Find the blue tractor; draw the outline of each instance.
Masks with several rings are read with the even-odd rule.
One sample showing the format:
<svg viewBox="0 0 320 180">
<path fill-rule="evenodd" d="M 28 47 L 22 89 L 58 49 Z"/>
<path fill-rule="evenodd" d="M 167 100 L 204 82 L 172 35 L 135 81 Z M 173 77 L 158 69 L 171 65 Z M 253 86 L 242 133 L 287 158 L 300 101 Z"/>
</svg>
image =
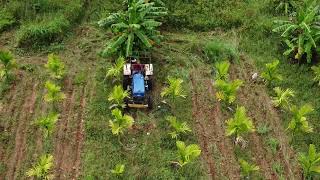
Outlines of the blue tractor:
<svg viewBox="0 0 320 180">
<path fill-rule="evenodd" d="M 152 107 L 152 101 L 151 97 L 150 92 L 152 89 L 153 64 L 142 64 L 136 61 L 138 60 L 134 59 L 135 58 L 129 60 L 129 63 L 124 64 L 124 69 L 123 71 L 124 75 L 123 82 L 123 86 L 124 90 L 128 90 L 130 94 L 129 98 L 125 100 L 127 107 L 132 108 L 147 108 L 151 109 Z"/>
</svg>

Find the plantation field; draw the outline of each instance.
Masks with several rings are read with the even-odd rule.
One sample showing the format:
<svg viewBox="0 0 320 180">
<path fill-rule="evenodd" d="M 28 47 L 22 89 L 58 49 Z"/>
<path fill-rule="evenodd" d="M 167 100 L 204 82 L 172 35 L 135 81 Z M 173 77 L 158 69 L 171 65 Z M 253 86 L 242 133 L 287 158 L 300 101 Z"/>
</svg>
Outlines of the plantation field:
<svg viewBox="0 0 320 180">
<path fill-rule="evenodd" d="M 216 1 L 212 0 L 176 1 L 162 0 L 143 1 L 129 0 L 122 3 L 115 0 L 72 0 L 67 2 L 62 0 L 20 1 L 0 1 L 0 100 L 0 180 L 23 179 L 216 179 L 291 179 L 309 179 L 315 180 L 320 178 L 320 126 L 318 122 L 320 115 L 320 73 L 316 74 L 320 52 L 320 1 L 297 1 L 279 6 L 283 1 L 261 0 L 235 1 Z M 117 85 L 122 89 L 122 70 L 121 57 L 140 57 L 138 51 L 148 52 L 154 69 L 150 94 L 152 98 L 152 108 L 138 109 L 122 107 L 125 97 L 119 101 L 113 100 L 126 93 L 115 92 Z M 293 26 L 298 30 L 286 29 L 294 27 L 281 24 L 278 20 L 295 23 L 295 13 L 300 10 L 314 16 L 313 21 L 303 21 L 309 28 L 301 30 L 302 26 Z M 115 71 L 119 63 L 120 75 Z M 134 16 L 142 11 L 146 14 Z M 6 66 L 4 59 L 10 59 Z M 285 36 L 282 31 L 292 34 Z M 118 109 L 121 115 L 116 115 Z M 279 93 L 276 88 L 283 90 Z"/>
</svg>

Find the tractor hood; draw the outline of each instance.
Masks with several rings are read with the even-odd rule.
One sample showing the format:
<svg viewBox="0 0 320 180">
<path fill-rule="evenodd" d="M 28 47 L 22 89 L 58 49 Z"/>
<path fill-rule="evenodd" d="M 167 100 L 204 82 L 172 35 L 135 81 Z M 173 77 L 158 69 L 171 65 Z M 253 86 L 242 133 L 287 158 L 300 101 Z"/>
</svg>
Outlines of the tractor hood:
<svg viewBox="0 0 320 180">
<path fill-rule="evenodd" d="M 135 97 L 143 97 L 145 94 L 145 85 L 144 76 L 140 73 L 136 73 L 138 74 L 134 74 L 133 77 L 132 86 L 133 86 L 132 90 L 134 98 Z"/>
</svg>

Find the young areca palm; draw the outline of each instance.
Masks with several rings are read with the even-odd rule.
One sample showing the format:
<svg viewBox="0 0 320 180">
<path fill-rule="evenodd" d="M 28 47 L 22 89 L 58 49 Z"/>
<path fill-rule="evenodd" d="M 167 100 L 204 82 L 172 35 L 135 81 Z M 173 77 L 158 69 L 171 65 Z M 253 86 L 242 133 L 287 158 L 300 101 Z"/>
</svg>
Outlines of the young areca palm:
<svg viewBox="0 0 320 180">
<path fill-rule="evenodd" d="M 201 150 L 199 146 L 195 144 L 193 144 L 186 146 L 184 142 L 180 141 L 178 141 L 177 140 L 176 145 L 178 149 L 178 163 L 181 167 L 191 162 L 197 158 L 201 154 Z"/>
<path fill-rule="evenodd" d="M 4 79 L 7 80 L 8 80 L 9 76 L 10 76 L 10 72 L 17 66 L 16 61 L 14 59 L 13 55 L 9 52 L 0 50 L 0 79 L 6 78 Z"/>
<path fill-rule="evenodd" d="M 119 176 L 123 175 L 123 174 L 125 170 L 125 165 L 123 164 L 117 164 L 114 169 L 111 170 L 111 173 L 117 176 Z"/>
<path fill-rule="evenodd" d="M 304 153 L 299 153 L 298 160 L 303 170 L 303 176 L 305 180 L 311 180 L 313 176 L 317 174 L 319 175 L 320 173 L 320 153 L 316 152 L 316 149 L 314 145 L 312 144 L 310 144 L 308 154 Z"/>
<path fill-rule="evenodd" d="M 251 178 L 249 177 L 253 175 L 253 173 L 254 173 L 258 171 L 259 171 L 260 168 L 257 166 L 253 164 L 251 164 L 248 162 L 242 159 L 239 160 L 239 161 L 241 169 L 241 175 L 245 178 Z"/>
<path fill-rule="evenodd" d="M 227 128 L 226 132 L 227 136 L 236 136 L 234 137 L 239 138 L 243 135 L 247 133 L 253 132 L 255 131 L 254 126 L 252 121 L 246 114 L 246 109 L 243 107 L 237 107 L 234 117 L 234 118 L 229 119 L 227 122 Z"/>
<path fill-rule="evenodd" d="M 243 83 L 241 80 L 236 80 L 232 82 L 227 82 L 223 80 L 217 80 L 214 85 L 217 89 L 218 90 L 216 94 L 216 96 L 219 101 L 223 101 L 228 103 L 231 104 L 236 100 L 236 93 Z"/>
<path fill-rule="evenodd" d="M 170 123 L 170 127 L 174 130 L 168 134 L 172 135 L 170 136 L 173 138 L 177 139 L 177 137 L 181 134 L 185 134 L 189 132 L 191 132 L 191 130 L 187 123 L 185 122 L 181 122 L 177 121 L 176 117 L 172 116 L 168 116 L 167 118 L 166 116 L 166 120 Z"/>
<path fill-rule="evenodd" d="M 120 109 L 115 109 L 111 111 L 114 119 L 109 121 L 109 128 L 110 126 L 113 134 L 119 136 L 117 135 L 123 134 L 125 130 L 133 126 L 134 120 L 131 116 L 127 115 L 123 115 Z"/>
<path fill-rule="evenodd" d="M 297 12 L 295 17 L 291 20 L 280 20 L 276 22 L 279 26 L 272 31 L 282 33 L 280 37 L 283 37 L 285 42 L 289 48 L 285 53 L 283 54 L 287 56 L 293 53 L 296 60 L 301 60 L 304 54 L 306 54 L 308 63 L 310 63 L 312 58 L 313 51 L 317 49 L 317 41 L 320 36 L 320 28 L 318 24 L 318 21 L 320 17 L 320 10 L 319 12 L 320 7 L 317 3 L 317 0 L 312 1 L 305 1 L 305 5 L 300 7 L 302 8 Z"/>
<path fill-rule="evenodd" d="M 226 80 L 224 81 L 228 80 L 229 76 L 228 72 L 230 65 L 229 61 L 224 61 L 220 62 L 216 62 L 214 66 L 215 70 L 215 80 Z"/>
<path fill-rule="evenodd" d="M 115 64 L 108 69 L 106 74 L 106 78 L 110 78 L 111 77 L 116 79 L 117 81 L 120 77 L 123 69 L 123 67 L 125 63 L 125 59 L 123 57 L 119 57 L 115 62 Z"/>
<path fill-rule="evenodd" d="M 182 86 L 183 80 L 178 78 L 176 78 L 168 77 L 168 86 L 163 89 L 161 93 L 161 97 L 167 97 L 171 99 L 174 102 L 177 97 L 181 97 L 184 98 L 187 96 L 185 95 L 184 94 L 184 90 L 183 92 Z"/>
<path fill-rule="evenodd" d="M 38 126 L 43 130 L 45 138 L 46 137 L 47 137 L 52 133 L 56 123 L 57 122 L 60 115 L 56 113 L 50 113 L 49 115 L 42 117 L 38 119 L 33 123 Z"/>
<path fill-rule="evenodd" d="M 50 174 L 50 170 L 53 166 L 53 156 L 49 154 L 47 155 L 42 155 L 39 160 L 37 164 L 35 165 L 30 169 L 26 173 L 28 177 L 35 177 L 39 179 L 41 179 L 48 180 L 53 179 L 53 174 Z"/>
<path fill-rule="evenodd" d="M 272 98 L 272 103 L 273 103 L 275 107 L 281 107 L 285 109 L 290 109 L 291 101 L 290 97 L 291 98 L 295 96 L 295 92 L 293 90 L 289 89 L 283 90 L 279 87 L 275 87 L 274 90 L 276 94 L 276 96 Z"/>
<path fill-rule="evenodd" d="M 60 101 L 64 99 L 65 99 L 65 94 L 61 92 L 61 87 L 57 85 L 50 81 L 47 81 L 45 84 L 45 88 L 47 89 L 47 93 L 44 97 L 44 98 L 46 102 L 50 102 L 55 103 Z"/>
<path fill-rule="evenodd" d="M 267 63 L 265 66 L 265 68 L 261 75 L 264 80 L 270 83 L 272 83 L 274 81 L 281 81 L 282 79 L 282 77 L 277 71 L 279 63 L 280 63 L 279 60 L 276 60 L 271 63 Z"/>
<path fill-rule="evenodd" d="M 64 64 L 59 57 L 53 54 L 49 54 L 48 57 L 48 61 L 46 65 L 45 66 L 49 72 L 51 77 L 55 79 L 62 79 L 64 77 L 65 73 L 65 66 Z"/>
<path fill-rule="evenodd" d="M 114 13 L 105 19 L 99 21 L 99 26 L 107 28 L 111 28 L 112 32 L 117 36 L 111 40 L 106 49 L 102 53 L 102 55 L 106 56 L 116 52 L 118 49 L 128 57 L 132 55 L 133 51 L 147 48 L 151 48 L 155 43 L 160 41 L 160 32 L 155 30 L 162 24 L 154 19 L 167 13 L 163 8 L 159 7 L 155 7 L 155 4 L 147 2 L 144 0 L 131 0 L 128 4 L 128 8 L 126 12 L 122 12 Z"/>
<path fill-rule="evenodd" d="M 311 68 L 313 71 L 315 76 L 313 80 L 318 83 L 319 87 L 320 85 L 320 66 L 314 66 Z"/>
<path fill-rule="evenodd" d="M 313 131 L 313 129 L 309 124 L 307 120 L 307 115 L 314 111 L 313 107 L 311 105 L 307 104 L 299 108 L 295 106 L 292 107 L 291 111 L 293 115 L 293 116 L 289 124 L 287 129 L 293 132 L 293 133 L 300 132 L 304 132 L 308 133 Z"/>
<path fill-rule="evenodd" d="M 110 109 L 115 108 L 113 107 L 124 108 L 126 106 L 124 102 L 124 99 L 128 97 L 129 95 L 128 91 L 123 90 L 122 86 L 118 85 L 114 87 L 112 91 L 109 95 L 108 100 L 109 101 L 112 103 L 113 103 L 110 107 Z"/>
</svg>

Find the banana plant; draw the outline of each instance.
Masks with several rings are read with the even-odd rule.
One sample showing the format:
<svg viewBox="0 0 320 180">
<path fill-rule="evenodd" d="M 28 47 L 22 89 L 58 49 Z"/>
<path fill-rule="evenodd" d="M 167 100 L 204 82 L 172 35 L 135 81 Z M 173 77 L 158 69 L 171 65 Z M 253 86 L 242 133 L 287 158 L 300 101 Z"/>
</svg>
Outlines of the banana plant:
<svg viewBox="0 0 320 180">
<path fill-rule="evenodd" d="M 229 104 L 232 104 L 236 99 L 236 94 L 239 89 L 243 83 L 241 80 L 236 80 L 232 82 L 228 82 L 223 80 L 217 80 L 214 85 L 215 86 L 217 90 L 216 95 L 216 99 L 217 97 L 218 101 L 223 101 Z"/>
<path fill-rule="evenodd" d="M 272 102 L 275 107 L 279 107 L 283 108 L 287 110 L 290 109 L 291 103 L 291 98 L 294 97 L 295 97 L 295 92 L 293 90 L 289 89 L 284 90 L 279 87 L 275 87 L 274 90 L 276 94 L 276 96 L 274 97 L 272 97 Z"/>
<path fill-rule="evenodd" d="M 17 66 L 16 60 L 15 62 L 13 55 L 10 52 L 6 51 L 4 51 L 0 50 L 0 79 L 3 79 L 8 80 L 10 76 L 10 74 Z"/>
<path fill-rule="evenodd" d="M 119 57 L 115 62 L 115 64 L 108 69 L 106 74 L 106 78 L 110 78 L 111 77 L 115 79 L 115 80 L 119 80 L 122 74 L 124 63 L 125 65 L 125 59 L 123 57 Z"/>
<path fill-rule="evenodd" d="M 228 80 L 229 76 L 228 72 L 229 70 L 230 65 L 229 61 L 223 61 L 221 62 L 216 62 L 214 66 L 215 70 L 215 80 L 224 80 L 224 81 Z"/>
<path fill-rule="evenodd" d="M 111 129 L 113 134 L 117 136 L 123 134 L 126 129 L 131 128 L 134 122 L 134 120 L 131 116 L 127 115 L 125 115 L 120 111 L 122 110 L 117 109 L 113 109 L 112 112 L 113 120 L 110 120 L 109 122 L 109 126 Z"/>
<path fill-rule="evenodd" d="M 282 76 L 278 73 L 279 60 L 276 60 L 270 63 L 267 63 L 265 66 L 265 68 L 261 75 L 263 79 L 271 84 L 274 81 L 280 81 L 282 80 Z"/>
<path fill-rule="evenodd" d="M 276 10 L 277 11 L 282 12 L 286 15 L 288 15 L 293 8 L 297 6 L 296 0 L 274 0 L 275 3 L 277 3 Z"/>
<path fill-rule="evenodd" d="M 311 144 L 310 143 L 308 153 L 299 153 L 298 157 L 298 161 L 301 166 L 303 170 L 303 179 L 306 180 L 312 180 L 315 174 L 316 175 L 320 175 L 320 153 L 316 151 L 315 145 Z"/>
<path fill-rule="evenodd" d="M 180 122 L 175 118 L 177 117 L 171 116 L 167 116 L 166 119 L 170 124 L 170 126 L 173 130 L 173 131 L 169 133 L 173 139 L 177 139 L 180 134 L 185 134 L 192 131 L 191 130 L 191 129 L 186 122 Z"/>
<path fill-rule="evenodd" d="M 53 54 L 49 54 L 48 57 L 48 61 L 46 65 L 45 66 L 49 72 L 51 77 L 54 79 L 62 79 L 64 77 L 65 73 L 65 66 L 64 64 L 59 57 Z"/>
<path fill-rule="evenodd" d="M 242 159 L 239 160 L 239 161 L 241 169 L 241 174 L 245 179 L 249 179 L 254 173 L 260 170 L 261 169 L 257 166 L 253 164 L 251 164 L 248 162 Z"/>
<path fill-rule="evenodd" d="M 45 83 L 45 87 L 47 91 L 46 95 L 44 96 L 44 100 L 47 102 L 51 103 L 55 103 L 61 101 L 65 99 L 65 95 L 62 91 L 61 93 L 61 87 L 57 85 L 50 81 L 48 81 Z"/>
<path fill-rule="evenodd" d="M 313 80 L 318 83 L 319 87 L 320 85 L 320 66 L 314 66 L 310 68 L 313 70 L 314 73 L 314 77 L 315 76 Z"/>
<path fill-rule="evenodd" d="M 42 155 L 37 163 L 32 168 L 27 171 L 26 175 L 29 177 L 34 177 L 38 179 L 49 180 L 54 178 L 53 174 L 50 173 L 50 171 L 54 164 L 53 161 L 54 160 L 52 155 L 48 154 L 49 155 Z"/>
<path fill-rule="evenodd" d="M 155 4 L 147 2 L 144 0 L 131 0 L 128 4 L 128 8 L 126 12 L 120 12 L 114 13 L 109 16 L 105 19 L 100 20 L 98 24 L 101 27 L 107 28 L 111 28 L 112 33 L 116 35 L 102 52 L 102 56 L 107 56 L 116 52 L 120 50 L 120 54 L 125 54 L 126 57 L 132 56 L 134 51 L 148 49 L 152 48 L 154 44 L 160 42 L 160 32 L 156 30 L 162 23 L 155 20 L 155 19 L 168 13 L 160 7 L 155 7 Z"/>
<path fill-rule="evenodd" d="M 314 110 L 312 106 L 308 104 L 306 104 L 299 108 L 297 106 L 293 106 L 291 109 L 291 112 L 293 116 L 288 126 L 287 130 L 289 130 L 294 133 L 299 132 L 304 132 L 306 133 L 313 132 L 313 128 L 309 125 L 309 123 L 307 119 L 307 115 L 313 112 Z"/>
<path fill-rule="evenodd" d="M 320 27 L 318 23 L 320 16 L 320 7 L 316 0 L 312 1 L 305 1 L 305 3 L 298 11 L 292 20 L 279 20 L 274 22 L 279 26 L 273 29 L 274 33 L 275 32 L 281 33 L 281 37 L 283 38 L 285 43 L 288 47 L 288 50 L 284 52 L 284 55 L 288 56 L 292 54 L 294 55 L 294 58 L 300 61 L 305 54 L 306 56 L 307 62 L 310 63 L 312 59 L 313 52 L 317 49 L 318 44 L 317 44 L 320 38 Z"/>
<path fill-rule="evenodd" d="M 178 149 L 178 159 L 179 157 L 177 164 L 181 167 L 182 167 L 187 164 L 190 163 L 197 158 L 201 154 L 201 150 L 199 146 L 195 144 L 193 144 L 186 146 L 186 144 L 185 143 L 181 141 L 177 141 L 176 144 L 176 145 Z"/>
<path fill-rule="evenodd" d="M 33 123 L 38 126 L 43 130 L 44 134 L 44 136 L 45 138 L 52 134 L 54 128 L 56 123 L 57 122 L 60 115 L 61 114 L 54 113 L 50 113 L 49 115 L 42 117 L 38 119 Z"/>
<path fill-rule="evenodd" d="M 125 165 L 123 164 L 117 164 L 114 169 L 111 170 L 111 173 L 117 176 L 122 176 L 125 170 Z"/>
<path fill-rule="evenodd" d="M 233 118 L 229 119 L 227 122 L 227 126 L 226 135 L 229 136 L 235 136 L 237 139 L 242 137 L 245 134 L 256 131 L 255 130 L 255 128 L 251 119 L 246 115 L 246 111 L 245 107 L 237 107 L 236 111 Z"/>
<path fill-rule="evenodd" d="M 124 104 L 125 97 L 126 98 L 129 96 L 129 92 L 123 89 L 123 87 L 119 85 L 118 85 L 114 86 L 114 87 L 112 91 L 109 95 L 108 100 L 109 102 L 113 103 L 110 107 L 110 109 L 112 109 L 116 107 L 117 108 L 125 108 L 126 106 L 125 102 Z"/>
<path fill-rule="evenodd" d="M 170 99 L 174 102 L 175 102 L 176 98 L 179 97 L 186 98 L 186 95 L 184 95 L 184 91 L 182 86 L 183 80 L 179 78 L 168 77 L 168 86 L 163 89 L 161 93 L 161 97 L 166 97 Z"/>
</svg>

